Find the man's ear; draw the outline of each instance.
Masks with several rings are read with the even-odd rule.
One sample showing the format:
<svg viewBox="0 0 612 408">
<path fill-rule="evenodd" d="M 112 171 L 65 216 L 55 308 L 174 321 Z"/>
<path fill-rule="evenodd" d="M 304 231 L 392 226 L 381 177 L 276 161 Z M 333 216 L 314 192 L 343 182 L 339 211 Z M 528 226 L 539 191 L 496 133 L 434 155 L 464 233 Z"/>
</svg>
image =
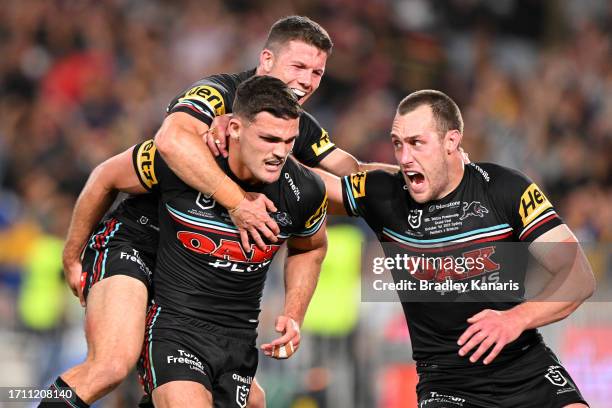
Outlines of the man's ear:
<svg viewBox="0 0 612 408">
<path fill-rule="evenodd" d="M 260 54 L 259 59 L 259 65 L 261 68 L 263 72 L 263 74 L 269 74 L 271 71 L 274 64 L 275 57 L 274 52 L 268 49 L 263 49 Z"/>
<path fill-rule="evenodd" d="M 447 154 L 450 154 L 458 150 L 462 140 L 462 134 L 458 130 L 454 129 L 455 130 L 450 130 L 446 132 L 445 139 L 445 149 Z"/>
<path fill-rule="evenodd" d="M 228 123 L 227 130 L 230 137 L 231 138 L 236 141 L 239 141 L 241 132 L 243 127 L 243 124 L 241 120 L 237 117 L 236 116 L 232 116 L 232 117 Z"/>
</svg>

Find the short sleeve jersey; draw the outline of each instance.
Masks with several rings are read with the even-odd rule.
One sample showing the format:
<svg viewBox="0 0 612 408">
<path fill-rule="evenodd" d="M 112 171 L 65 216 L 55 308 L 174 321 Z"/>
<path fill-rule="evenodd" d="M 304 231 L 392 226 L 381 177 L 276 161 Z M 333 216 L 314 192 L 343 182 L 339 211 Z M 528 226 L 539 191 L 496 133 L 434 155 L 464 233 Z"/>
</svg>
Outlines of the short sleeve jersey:
<svg viewBox="0 0 612 408">
<path fill-rule="evenodd" d="M 233 225 L 227 210 L 187 185 L 172 172 L 156 150 L 153 141 L 149 140 L 135 147 L 133 153 L 134 167 L 144 187 L 160 193 L 160 242 L 154 274 L 154 298 L 156 303 L 163 308 L 225 327 L 254 329 L 257 325 L 261 299 L 266 273 L 273 258 L 282 243 L 290 237 L 307 237 L 316 234 L 324 223 L 326 217 L 327 197 L 323 182 L 316 174 L 290 159 L 286 162 L 277 181 L 271 184 L 247 185 L 233 175 L 226 159 L 219 158 L 218 163 L 228 176 L 247 190 L 265 194 L 275 205 L 278 211 L 270 214 L 280 227 L 279 243 L 268 243 L 265 252 L 252 244 L 251 248 L 242 248 L 237 228 Z M 145 168 L 140 164 L 144 160 L 151 161 L 150 165 Z"/>
<path fill-rule="evenodd" d="M 174 98 L 167 107 L 167 113 L 184 112 L 205 123 L 210 126 L 215 116 L 231 113 L 236 90 L 240 84 L 255 74 L 255 69 L 232 74 L 219 74 L 206 77 L 194 83 Z M 305 111 L 300 117 L 299 126 L 299 136 L 296 140 L 293 150 L 294 157 L 300 162 L 310 167 L 316 166 L 337 147 L 331 140 L 327 131 L 321 127 L 315 118 Z M 142 195 L 129 197 L 121 203 L 114 215 L 124 220 L 135 221 L 137 226 L 146 220 L 147 224 L 157 226 L 157 195 Z M 143 159 L 143 163 L 145 166 L 147 160 Z"/>
<path fill-rule="evenodd" d="M 420 204 L 414 201 L 407 190 L 401 173 L 392 175 L 382 171 L 356 173 L 341 179 L 344 205 L 349 215 L 363 217 L 382 243 L 386 256 L 393 256 L 395 248 L 429 256 L 439 256 L 441 247 L 449 253 L 473 254 L 475 250 L 485 261 L 482 268 L 471 270 L 466 277 L 485 281 L 503 276 L 506 263 L 500 261 L 494 247 L 499 242 L 530 242 L 562 223 L 554 208 L 536 184 L 519 172 L 493 164 L 483 163 L 471 163 L 465 167 L 464 175 L 458 187 L 443 199 Z M 468 326 L 466 319 L 486 308 L 506 311 L 517 302 L 463 302 L 412 301 L 401 299 L 410 332 L 415 360 L 442 364 L 463 365 L 468 364 L 467 359 L 458 356 L 457 340 Z M 506 346 L 496 361 L 502 361 L 540 341 L 541 337 L 536 330 L 527 330 L 514 342 Z M 403 272 L 402 277 L 441 282 L 448 279 L 459 279 L 443 269 L 431 270 L 424 268 L 412 276 Z"/>
</svg>

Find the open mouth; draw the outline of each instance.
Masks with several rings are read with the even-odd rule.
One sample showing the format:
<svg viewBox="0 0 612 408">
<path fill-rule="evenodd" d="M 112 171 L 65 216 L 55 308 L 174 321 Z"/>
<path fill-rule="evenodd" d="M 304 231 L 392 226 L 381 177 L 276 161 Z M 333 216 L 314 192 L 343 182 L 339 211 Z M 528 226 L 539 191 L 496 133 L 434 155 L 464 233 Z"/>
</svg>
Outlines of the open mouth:
<svg viewBox="0 0 612 408">
<path fill-rule="evenodd" d="M 297 97 L 299 99 L 303 98 L 306 94 L 306 92 L 302 90 L 295 88 L 290 88 Z"/>
<path fill-rule="evenodd" d="M 272 160 L 267 160 L 264 162 L 266 169 L 270 170 L 271 171 L 276 171 L 280 169 L 283 165 L 284 164 L 284 160 L 276 159 L 270 159 Z"/>
<path fill-rule="evenodd" d="M 422 173 L 414 171 L 404 171 L 410 182 L 410 185 L 413 189 L 422 186 L 425 181 L 424 175 Z"/>
</svg>

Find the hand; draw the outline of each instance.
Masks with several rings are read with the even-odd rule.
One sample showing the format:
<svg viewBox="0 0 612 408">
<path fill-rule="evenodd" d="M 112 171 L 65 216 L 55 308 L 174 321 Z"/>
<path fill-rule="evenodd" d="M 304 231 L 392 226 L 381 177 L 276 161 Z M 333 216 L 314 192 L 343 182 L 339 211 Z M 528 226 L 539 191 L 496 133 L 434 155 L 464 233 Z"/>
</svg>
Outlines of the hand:
<svg viewBox="0 0 612 408">
<path fill-rule="evenodd" d="M 277 338 L 270 343 L 261 345 L 261 348 L 265 355 L 277 359 L 285 359 L 291 357 L 298 348 L 301 340 L 300 330 L 299 326 L 295 320 L 287 316 L 282 315 L 277 317 L 275 330 L 280 333 L 282 333 L 282 336 Z"/>
<path fill-rule="evenodd" d="M 81 306 L 85 307 L 86 303 L 83 294 L 83 287 L 81 283 L 82 267 L 80 260 L 70 260 L 64 257 L 63 262 L 64 274 L 67 282 L 71 290 L 75 296 L 79 298 Z"/>
<path fill-rule="evenodd" d="M 257 193 L 247 192 L 244 199 L 240 203 L 234 210 L 230 211 L 230 216 L 233 222 L 239 229 L 242 246 L 247 250 L 250 250 L 249 233 L 254 240 L 256 245 L 262 250 L 266 251 L 266 245 L 262 239 L 260 233 L 267 239 L 272 242 L 278 242 L 277 235 L 281 232 L 276 222 L 269 216 L 268 211 L 273 212 L 277 211 L 274 203 L 263 194 Z"/>
<path fill-rule="evenodd" d="M 232 114 L 226 114 L 228 115 L 217 116 L 214 118 L 210 128 L 205 135 L 205 141 L 213 155 L 216 157 L 222 154 L 224 158 L 228 158 L 227 145 L 227 136 L 228 138 L 227 127 Z"/>
<path fill-rule="evenodd" d="M 480 345 L 470 358 L 470 362 L 474 363 L 479 360 L 482 355 L 494 345 L 492 350 L 483 361 L 485 365 L 491 363 L 506 345 L 517 339 L 523 331 L 526 325 L 509 311 L 497 311 L 489 309 L 485 309 L 467 320 L 470 325 L 460 337 L 457 344 L 463 347 L 459 350 L 459 356 L 464 356 L 478 344 Z"/>
<path fill-rule="evenodd" d="M 472 161 L 470 161 L 468 153 L 464 151 L 465 150 L 461 147 L 459 147 L 459 151 L 461 154 L 462 160 L 464 164 L 468 164 Z"/>
</svg>

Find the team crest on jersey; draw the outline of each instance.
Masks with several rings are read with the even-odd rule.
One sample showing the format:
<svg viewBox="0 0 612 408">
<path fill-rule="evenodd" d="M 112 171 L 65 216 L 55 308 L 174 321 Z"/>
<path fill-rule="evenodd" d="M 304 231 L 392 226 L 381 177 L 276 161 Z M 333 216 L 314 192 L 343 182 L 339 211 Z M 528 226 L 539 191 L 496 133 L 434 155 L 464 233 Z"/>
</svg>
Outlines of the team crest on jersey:
<svg viewBox="0 0 612 408">
<path fill-rule="evenodd" d="M 236 391 L 236 401 L 237 405 L 241 408 L 245 408 L 247 403 L 247 400 L 249 392 L 249 387 L 246 385 L 238 385 Z"/>
<path fill-rule="evenodd" d="M 561 387 L 566 385 L 568 382 L 567 380 L 559 370 L 559 366 L 551 366 L 548 368 L 548 372 L 545 376 L 545 378 L 549 380 L 553 385 Z"/>
<path fill-rule="evenodd" d="M 215 201 L 212 197 L 208 198 L 200 192 L 197 197 L 196 199 L 196 203 L 198 207 L 205 210 L 210 209 L 214 207 L 216 202 Z"/>
<path fill-rule="evenodd" d="M 287 212 L 274 212 L 274 213 L 270 213 L 271 218 L 272 218 L 281 226 L 288 226 L 292 225 L 292 220 Z"/>
<path fill-rule="evenodd" d="M 473 201 L 469 203 L 465 202 L 463 206 L 463 213 L 459 220 L 464 220 L 470 216 L 474 216 L 482 218 L 484 217 L 484 215 L 489 213 L 488 209 L 478 201 Z"/>
<path fill-rule="evenodd" d="M 419 209 L 412 209 L 409 214 L 408 217 L 408 223 L 410 227 L 415 228 L 415 229 L 420 227 L 423 210 Z"/>
</svg>

